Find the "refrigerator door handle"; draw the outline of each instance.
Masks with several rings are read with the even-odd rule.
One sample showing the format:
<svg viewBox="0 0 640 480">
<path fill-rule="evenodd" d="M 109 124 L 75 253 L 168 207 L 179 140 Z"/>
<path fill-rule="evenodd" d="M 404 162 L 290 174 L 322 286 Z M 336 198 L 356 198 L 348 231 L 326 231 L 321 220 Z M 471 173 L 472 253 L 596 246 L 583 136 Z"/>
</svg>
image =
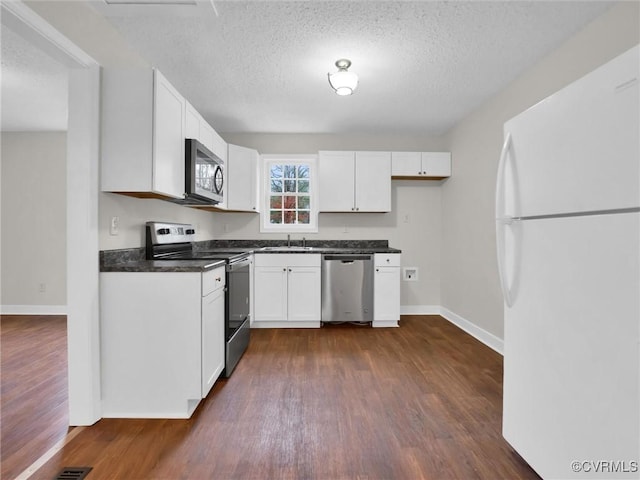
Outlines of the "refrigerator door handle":
<svg viewBox="0 0 640 480">
<path fill-rule="evenodd" d="M 512 298 L 507 279 L 507 275 L 505 269 L 505 250 L 504 239 L 506 226 L 511 225 L 514 219 L 505 214 L 505 198 L 504 185 L 505 167 L 512 141 L 511 136 L 508 132 L 502 149 L 498 166 L 496 185 L 495 212 L 496 218 L 496 241 L 497 255 L 498 271 L 502 293 L 507 307 L 512 307 Z"/>
<path fill-rule="evenodd" d="M 498 167 L 496 182 L 495 213 L 497 219 L 502 219 L 506 217 L 505 210 L 505 176 L 506 164 L 508 160 L 512 142 L 512 137 L 510 131 L 506 136 L 500 156 Z"/>
<path fill-rule="evenodd" d="M 496 223 L 496 235 L 497 257 L 499 280 L 505 303 L 507 307 L 511 307 L 513 303 L 511 292 L 507 280 L 507 274 L 505 268 L 505 249 L 504 240 L 506 227 L 511 223 L 507 221 L 498 220 Z"/>
</svg>

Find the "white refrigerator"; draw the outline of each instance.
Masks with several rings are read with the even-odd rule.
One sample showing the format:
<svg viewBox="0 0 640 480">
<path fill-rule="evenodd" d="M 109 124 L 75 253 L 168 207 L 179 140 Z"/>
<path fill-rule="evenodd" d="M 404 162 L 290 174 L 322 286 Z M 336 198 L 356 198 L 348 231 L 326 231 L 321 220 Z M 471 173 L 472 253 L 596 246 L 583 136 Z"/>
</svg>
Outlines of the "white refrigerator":
<svg viewBox="0 0 640 480">
<path fill-rule="evenodd" d="M 605 478 L 640 478 L 640 128 L 639 67 L 640 48 L 636 46 L 505 123 L 505 141 L 498 170 L 496 194 L 496 228 L 500 277 L 505 300 L 503 436 L 543 479 Z"/>
</svg>

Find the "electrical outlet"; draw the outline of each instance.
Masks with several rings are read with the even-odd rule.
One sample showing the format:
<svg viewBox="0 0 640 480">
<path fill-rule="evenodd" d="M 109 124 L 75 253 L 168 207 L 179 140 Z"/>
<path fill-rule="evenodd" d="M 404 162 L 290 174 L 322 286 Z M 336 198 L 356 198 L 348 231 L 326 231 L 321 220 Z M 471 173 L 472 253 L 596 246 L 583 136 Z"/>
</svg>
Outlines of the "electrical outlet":
<svg viewBox="0 0 640 480">
<path fill-rule="evenodd" d="M 405 267 L 402 269 L 403 275 L 403 280 L 406 281 L 418 281 L 418 268 L 416 267 Z"/>
<path fill-rule="evenodd" d="M 39 283 L 38 285 L 38 289 L 39 293 L 46 293 L 46 283 Z"/>
<path fill-rule="evenodd" d="M 110 235 L 115 236 L 119 234 L 119 216 L 115 216 L 111 218 L 109 230 Z"/>
<path fill-rule="evenodd" d="M 409 214 L 405 214 L 403 217 L 403 222 L 409 224 L 407 223 L 411 223 L 410 222 Z"/>
</svg>

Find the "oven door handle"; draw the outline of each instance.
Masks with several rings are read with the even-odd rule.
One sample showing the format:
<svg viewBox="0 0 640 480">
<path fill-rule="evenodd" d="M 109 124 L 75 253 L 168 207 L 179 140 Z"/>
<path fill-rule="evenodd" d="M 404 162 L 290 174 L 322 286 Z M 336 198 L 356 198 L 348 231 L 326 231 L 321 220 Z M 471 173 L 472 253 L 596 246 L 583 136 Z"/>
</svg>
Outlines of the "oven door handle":
<svg viewBox="0 0 640 480">
<path fill-rule="evenodd" d="M 245 259 L 234 262 L 227 264 L 227 271 L 232 271 L 236 270 L 240 268 L 248 267 L 250 264 L 250 259 L 248 258 L 246 259 Z"/>
</svg>

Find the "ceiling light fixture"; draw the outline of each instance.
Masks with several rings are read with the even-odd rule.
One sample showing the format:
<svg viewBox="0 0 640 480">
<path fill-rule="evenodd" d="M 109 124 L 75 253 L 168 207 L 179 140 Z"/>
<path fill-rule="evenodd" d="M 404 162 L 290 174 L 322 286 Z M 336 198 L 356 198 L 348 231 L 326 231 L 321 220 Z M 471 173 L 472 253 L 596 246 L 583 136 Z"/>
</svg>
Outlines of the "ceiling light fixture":
<svg viewBox="0 0 640 480">
<path fill-rule="evenodd" d="M 347 59 L 340 59 L 335 62 L 336 67 L 338 67 L 338 71 L 334 73 L 328 73 L 328 80 L 331 86 L 339 96 L 352 95 L 358 84 L 358 75 L 347 70 L 351 65 L 351 61 Z"/>
</svg>

